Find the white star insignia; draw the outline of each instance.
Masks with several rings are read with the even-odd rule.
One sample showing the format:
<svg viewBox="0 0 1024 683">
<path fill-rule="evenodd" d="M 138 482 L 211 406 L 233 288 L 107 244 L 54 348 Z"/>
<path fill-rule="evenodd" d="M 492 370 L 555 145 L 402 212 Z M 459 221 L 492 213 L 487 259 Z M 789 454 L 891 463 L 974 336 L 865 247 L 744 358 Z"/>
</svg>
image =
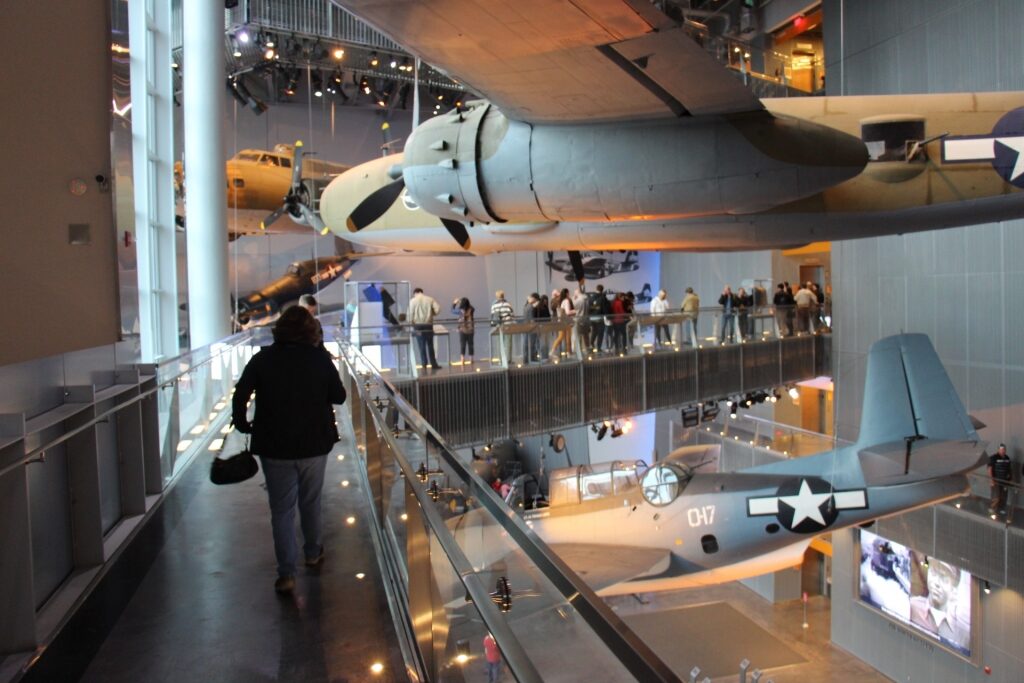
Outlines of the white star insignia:
<svg viewBox="0 0 1024 683">
<path fill-rule="evenodd" d="M 796 527 L 806 519 L 810 519 L 823 526 L 826 524 L 821 512 L 820 507 L 823 502 L 830 498 L 831 492 L 813 494 L 806 479 L 803 479 L 798 495 L 779 496 L 779 501 L 794 509 L 794 514 L 791 526 Z"/>
<path fill-rule="evenodd" d="M 1013 150 L 1017 153 L 1016 161 L 1012 172 L 1009 179 L 1011 182 L 1015 180 L 1024 173 L 1024 136 L 1016 136 L 1014 137 L 1006 137 L 996 138 L 997 142 Z"/>
</svg>

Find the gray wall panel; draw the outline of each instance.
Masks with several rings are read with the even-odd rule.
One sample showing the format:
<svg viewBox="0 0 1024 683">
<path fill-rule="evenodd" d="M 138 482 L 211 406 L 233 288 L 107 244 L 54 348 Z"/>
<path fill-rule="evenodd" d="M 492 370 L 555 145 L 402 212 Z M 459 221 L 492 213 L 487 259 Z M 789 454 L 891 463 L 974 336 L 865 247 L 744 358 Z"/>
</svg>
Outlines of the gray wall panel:
<svg viewBox="0 0 1024 683">
<path fill-rule="evenodd" d="M 1024 312 L 1020 304 L 1020 293 L 1024 292 L 1024 272 L 1016 271 L 1003 273 L 1005 284 L 1000 302 L 1001 306 L 1001 316 L 1004 326 L 1004 361 L 1009 366 L 1024 367 Z M 1017 252 L 1018 263 L 1024 262 L 1024 250 Z"/>
<path fill-rule="evenodd" d="M 941 275 L 931 279 L 935 297 L 935 316 L 932 340 L 938 354 L 949 361 L 965 362 L 967 358 L 968 320 L 967 311 L 968 302 L 966 280 L 963 275 Z"/>
<path fill-rule="evenodd" d="M 31 524 L 34 601 L 38 609 L 70 574 L 73 568 L 72 531 L 70 492 L 66 448 L 63 444 L 49 450 L 45 461 L 27 467 Z"/>
<path fill-rule="evenodd" d="M 935 511 L 935 556 L 955 564 L 981 578 L 1003 583 L 1005 564 L 1005 525 L 947 506 L 936 506 Z"/>
<path fill-rule="evenodd" d="M 900 330 L 929 332 L 958 392 L 970 411 L 989 425 L 979 435 L 990 442 L 1005 441 L 1018 464 L 1024 447 L 1024 317 L 1016 310 L 1016 293 L 1024 289 L 1024 222 L 1020 221 L 833 244 L 834 329 L 832 354 L 836 388 L 836 423 L 839 436 L 849 439 L 857 434 L 867 349 L 877 338 Z M 845 72 L 846 94 L 864 94 L 1002 90 L 1024 89 L 1023 3 L 1018 0 L 902 0 L 895 2 L 824 1 L 829 94 L 839 94 L 839 75 Z M 857 605 L 852 596 L 852 569 L 857 561 L 846 532 L 834 535 L 832 638 L 895 680 L 974 681 L 1018 681 L 1023 664 L 1019 643 L 1024 627 L 1024 600 L 1019 593 L 1002 589 L 981 596 L 982 662 L 993 665 L 992 675 L 908 634 L 884 618 Z M 963 522 L 963 514 L 947 507 L 938 509 L 936 556 L 963 557 L 957 563 L 980 572 L 998 573 L 1003 551 L 999 524 L 976 532 L 977 519 L 970 530 Z M 880 522 L 878 528 L 899 537 L 925 535 L 904 517 Z M 1010 551 L 1011 583 L 1020 592 L 1024 548 L 1013 544 Z M 846 62 L 840 66 L 840 42 L 845 43 Z M 893 302 L 902 294 L 905 307 Z M 844 34 L 839 31 L 841 9 Z"/>
<path fill-rule="evenodd" d="M 1008 534 L 1006 555 L 1008 568 L 1006 586 L 1018 593 L 1024 593 L 1024 573 L 1016 569 L 1024 566 L 1024 531 L 1017 529 L 1010 529 Z M 1016 633 L 1024 633 L 1024 609 L 1018 609 L 1014 615 L 1019 627 Z"/>
<path fill-rule="evenodd" d="M 122 517 L 121 484 L 120 467 L 116 434 L 116 416 L 111 416 L 108 422 L 101 422 L 96 425 L 97 453 L 100 490 L 100 496 L 102 528 L 104 534 L 108 533 Z"/>
</svg>

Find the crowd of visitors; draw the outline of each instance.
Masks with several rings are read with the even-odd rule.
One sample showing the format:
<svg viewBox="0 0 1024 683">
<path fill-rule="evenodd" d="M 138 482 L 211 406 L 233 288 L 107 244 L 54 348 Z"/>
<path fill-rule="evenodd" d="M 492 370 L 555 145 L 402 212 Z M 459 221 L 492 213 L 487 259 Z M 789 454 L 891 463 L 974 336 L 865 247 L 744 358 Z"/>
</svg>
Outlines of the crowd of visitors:
<svg viewBox="0 0 1024 683">
<path fill-rule="evenodd" d="M 503 290 L 497 290 L 489 310 L 489 327 L 503 329 L 515 323 L 546 323 L 557 320 L 561 325 L 515 329 L 501 335 L 501 350 L 506 361 L 512 361 L 513 353 L 525 363 L 553 360 L 573 355 L 577 351 L 587 354 L 623 354 L 636 345 L 642 326 L 653 330 L 653 346 L 657 348 L 693 344 L 700 339 L 698 324 L 701 312 L 701 299 L 691 286 L 686 288 L 680 305 L 676 307 L 663 288 L 650 300 L 649 311 L 637 311 L 638 297 L 632 292 L 611 292 L 599 283 L 592 291 L 556 289 L 549 294 L 529 293 L 518 314 Z M 811 282 L 795 286 L 785 282 L 779 284 L 770 303 L 764 288 L 754 287 L 749 293 L 743 286 L 735 291 L 727 284 L 717 300 L 721 312 L 713 315 L 711 334 L 721 343 L 752 339 L 755 335 L 755 321 L 775 323 L 780 336 L 815 333 L 826 328 L 831 292 Z M 435 300 L 416 287 L 408 307 L 407 322 L 411 324 L 415 335 L 418 360 L 422 367 L 438 368 L 433 341 L 434 320 L 440 311 Z M 476 309 L 466 296 L 453 299 L 451 309 L 458 335 L 460 364 L 472 364 L 475 356 L 474 337 L 477 328 Z M 519 336 L 523 339 L 513 348 L 513 340 Z"/>
</svg>

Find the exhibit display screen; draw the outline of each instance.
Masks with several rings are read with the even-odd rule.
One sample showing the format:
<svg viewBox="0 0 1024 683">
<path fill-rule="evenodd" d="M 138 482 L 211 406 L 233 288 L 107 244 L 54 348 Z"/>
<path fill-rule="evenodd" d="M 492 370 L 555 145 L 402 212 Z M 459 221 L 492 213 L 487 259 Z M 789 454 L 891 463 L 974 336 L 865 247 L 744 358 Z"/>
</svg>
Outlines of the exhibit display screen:
<svg viewBox="0 0 1024 683">
<path fill-rule="evenodd" d="M 918 633 L 942 644 L 956 653 L 968 658 L 972 655 L 972 619 L 975 615 L 971 574 L 953 565 L 930 557 L 907 547 L 865 530 L 860 530 L 859 598 L 865 603 Z"/>
</svg>

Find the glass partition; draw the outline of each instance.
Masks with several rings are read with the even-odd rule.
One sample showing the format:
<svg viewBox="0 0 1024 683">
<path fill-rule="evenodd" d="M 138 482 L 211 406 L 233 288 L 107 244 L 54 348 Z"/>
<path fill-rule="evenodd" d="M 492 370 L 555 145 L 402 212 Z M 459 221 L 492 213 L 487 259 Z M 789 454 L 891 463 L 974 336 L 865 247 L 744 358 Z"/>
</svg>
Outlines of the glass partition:
<svg viewBox="0 0 1024 683">
<path fill-rule="evenodd" d="M 349 409 L 358 452 L 374 502 L 374 514 L 382 544 L 406 603 L 419 656 L 429 680 L 484 679 L 487 662 L 484 640 L 490 633 L 503 662 L 516 680 L 678 680 L 579 577 L 574 575 L 479 474 L 478 461 L 463 461 L 354 344 L 342 342 L 340 359 L 347 384 L 351 388 Z M 611 490 L 636 488 L 635 463 L 617 463 L 604 473 Z"/>
</svg>

